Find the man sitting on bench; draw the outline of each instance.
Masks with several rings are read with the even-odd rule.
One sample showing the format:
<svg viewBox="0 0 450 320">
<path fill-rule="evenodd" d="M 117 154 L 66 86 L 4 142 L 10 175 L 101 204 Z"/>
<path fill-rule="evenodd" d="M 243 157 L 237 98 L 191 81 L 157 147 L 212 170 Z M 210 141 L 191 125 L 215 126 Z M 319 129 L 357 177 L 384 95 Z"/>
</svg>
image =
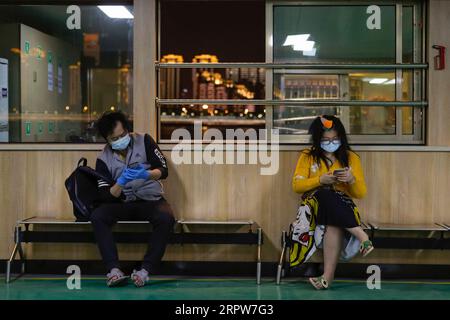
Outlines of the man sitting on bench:
<svg viewBox="0 0 450 320">
<path fill-rule="evenodd" d="M 129 278 L 120 270 L 117 250 L 112 231 L 112 226 L 119 220 L 136 220 L 149 221 L 153 227 L 153 231 L 149 241 L 149 245 L 140 270 L 134 270 L 130 277 L 137 287 L 143 287 L 149 279 L 149 275 L 160 262 L 162 258 L 175 221 L 171 207 L 163 197 L 162 185 L 158 180 L 166 178 L 168 174 L 168 170 L 166 161 L 155 141 L 147 134 L 129 133 L 130 127 L 125 115 L 120 112 L 105 112 L 98 121 L 97 126 L 100 134 L 108 142 L 97 158 L 96 171 L 109 178 L 112 183 L 99 179 L 98 184 L 102 201 L 101 205 L 94 210 L 90 218 L 101 255 L 108 271 L 107 278 L 107 285 L 111 287 L 126 284 Z"/>
</svg>

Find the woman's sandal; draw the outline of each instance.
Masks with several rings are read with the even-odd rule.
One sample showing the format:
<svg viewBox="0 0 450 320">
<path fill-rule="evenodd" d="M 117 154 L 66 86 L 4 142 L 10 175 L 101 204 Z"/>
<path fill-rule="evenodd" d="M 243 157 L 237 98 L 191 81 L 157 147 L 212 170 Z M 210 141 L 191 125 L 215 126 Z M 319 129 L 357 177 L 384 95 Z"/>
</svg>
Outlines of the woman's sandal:
<svg viewBox="0 0 450 320">
<path fill-rule="evenodd" d="M 328 281 L 322 276 L 314 278 L 314 277 L 309 278 L 309 281 L 317 290 L 328 289 L 329 285 Z"/>
<path fill-rule="evenodd" d="M 374 247 L 371 241 L 369 240 L 365 240 L 367 241 L 362 242 L 360 246 L 360 250 L 359 250 L 363 257 L 366 257 L 369 253 L 373 251 Z"/>
</svg>

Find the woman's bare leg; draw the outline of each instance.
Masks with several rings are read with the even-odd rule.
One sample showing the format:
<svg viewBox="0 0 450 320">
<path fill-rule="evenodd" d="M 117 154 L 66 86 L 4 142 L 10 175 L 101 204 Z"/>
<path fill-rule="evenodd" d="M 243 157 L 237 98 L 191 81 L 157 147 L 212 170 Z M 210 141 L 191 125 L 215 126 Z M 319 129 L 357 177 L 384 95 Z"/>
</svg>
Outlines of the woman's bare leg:
<svg viewBox="0 0 450 320">
<path fill-rule="evenodd" d="M 335 271 L 338 261 L 340 255 L 343 238 L 343 229 L 333 226 L 326 226 L 326 230 L 324 236 L 324 246 L 323 250 L 324 256 L 324 272 L 323 276 L 330 284 L 334 278 Z"/>
<path fill-rule="evenodd" d="M 365 231 L 359 226 L 358 227 L 348 228 L 345 229 L 358 239 L 361 243 L 367 240 L 369 240 L 369 238 Z"/>
</svg>

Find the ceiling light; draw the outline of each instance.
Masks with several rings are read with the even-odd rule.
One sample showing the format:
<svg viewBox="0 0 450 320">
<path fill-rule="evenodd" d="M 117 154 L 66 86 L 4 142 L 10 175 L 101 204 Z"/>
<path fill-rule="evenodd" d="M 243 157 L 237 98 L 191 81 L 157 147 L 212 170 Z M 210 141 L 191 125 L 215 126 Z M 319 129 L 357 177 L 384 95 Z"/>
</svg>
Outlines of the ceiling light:
<svg viewBox="0 0 450 320">
<path fill-rule="evenodd" d="M 314 47 L 315 42 L 313 41 L 305 41 L 299 44 L 294 45 L 293 48 L 294 51 L 312 51 Z"/>
<path fill-rule="evenodd" d="M 288 35 L 283 45 L 284 46 L 293 46 L 300 45 L 304 42 L 309 38 L 310 34 L 300 34 L 298 35 Z"/>
<path fill-rule="evenodd" d="M 106 14 L 109 18 L 124 19 L 133 19 L 134 17 L 130 12 L 125 6 L 98 6 L 98 8 Z"/>
<path fill-rule="evenodd" d="M 306 56 L 315 56 L 316 54 L 316 48 L 312 48 L 314 49 L 307 51 L 303 51 L 303 55 Z"/>
<path fill-rule="evenodd" d="M 372 84 L 381 84 L 389 80 L 386 78 L 374 78 L 370 80 L 369 83 Z"/>
<path fill-rule="evenodd" d="M 299 34 L 297 35 L 288 35 L 283 45 L 284 46 L 292 46 L 293 50 L 296 51 L 303 51 L 303 55 L 306 56 L 315 56 L 316 54 L 316 48 L 314 48 L 315 42 L 316 41 L 307 41 L 310 36 L 310 34 Z"/>
</svg>

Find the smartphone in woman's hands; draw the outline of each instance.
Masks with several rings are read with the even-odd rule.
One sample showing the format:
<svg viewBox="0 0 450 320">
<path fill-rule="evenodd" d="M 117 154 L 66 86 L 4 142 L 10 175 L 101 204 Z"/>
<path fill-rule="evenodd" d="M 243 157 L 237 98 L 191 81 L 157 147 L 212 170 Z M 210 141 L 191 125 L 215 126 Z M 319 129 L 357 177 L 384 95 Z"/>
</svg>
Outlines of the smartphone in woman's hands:
<svg viewBox="0 0 450 320">
<path fill-rule="evenodd" d="M 333 175 L 336 176 L 340 174 L 344 173 L 348 170 L 346 168 L 342 168 L 340 169 L 336 169 L 333 171 Z"/>
</svg>

